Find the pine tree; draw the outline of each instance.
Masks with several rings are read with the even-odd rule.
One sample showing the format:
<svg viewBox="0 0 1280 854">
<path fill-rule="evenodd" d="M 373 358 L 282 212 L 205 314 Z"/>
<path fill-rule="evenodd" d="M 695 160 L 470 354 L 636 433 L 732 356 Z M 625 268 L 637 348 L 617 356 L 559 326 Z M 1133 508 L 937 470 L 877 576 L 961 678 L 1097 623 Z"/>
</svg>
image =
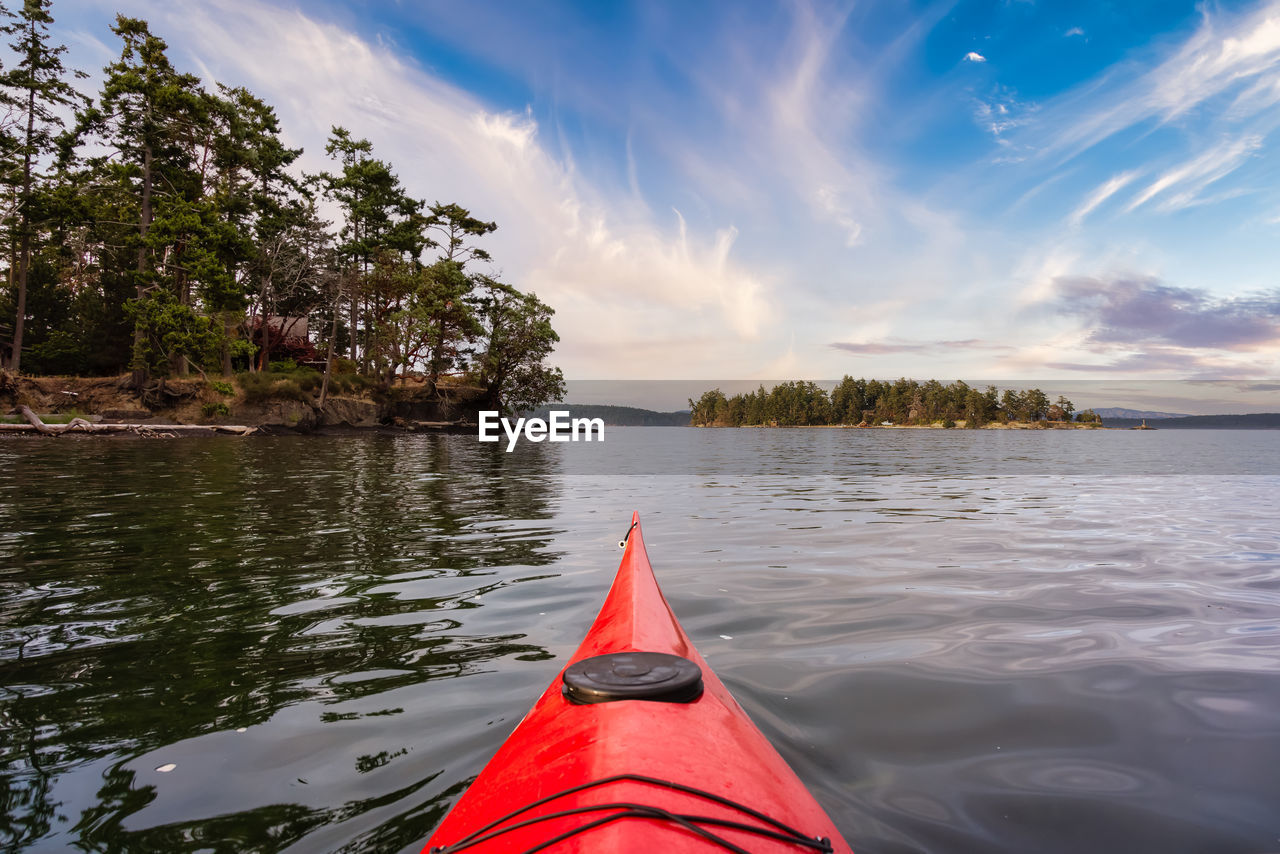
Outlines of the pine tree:
<svg viewBox="0 0 1280 854">
<path fill-rule="evenodd" d="M 14 229 L 15 256 L 11 263 L 16 293 L 16 313 L 9 366 L 15 372 L 20 370 L 33 242 L 40 217 L 37 200 L 37 186 L 41 176 L 35 171 L 40 158 L 55 150 L 55 131 L 64 125 L 56 111 L 58 107 L 81 106 L 87 101 L 67 79 L 85 76 L 82 72 L 68 70 L 60 60 L 67 47 L 50 43 L 49 27 L 54 21 L 49 11 L 51 0 L 24 0 L 21 10 L 11 14 L 11 22 L 2 28 L 3 33 L 17 37 L 10 45 L 18 58 L 14 67 L 0 76 L 0 84 L 10 105 L 16 109 L 20 125 L 9 146 L 15 173 L 5 174 L 5 182 L 12 187 L 16 205 Z"/>
<path fill-rule="evenodd" d="M 201 176 L 199 160 L 210 140 L 212 98 L 201 89 L 199 77 L 177 72 L 168 59 L 164 40 L 152 34 L 146 21 L 119 15 L 112 30 L 123 42 L 120 59 L 105 68 L 106 77 L 98 105 L 82 113 L 75 138 L 91 134 L 99 138 L 110 153 L 89 160 L 90 167 L 101 174 L 100 186 L 115 185 L 132 197 L 137 227 L 130 241 L 135 249 L 134 283 L 137 301 L 159 296 L 157 289 L 167 284 L 175 298 L 164 302 L 182 307 L 165 311 L 189 313 L 191 266 L 185 252 L 189 243 L 184 228 L 207 222 L 208 212 L 199 209 Z M 147 331 L 143 325 L 158 314 L 155 310 L 135 310 L 135 348 L 143 348 Z M 140 384 L 155 363 L 138 355 L 134 381 Z M 161 231 L 154 236 L 150 232 L 161 219 Z M 176 363 L 185 365 L 179 352 L 172 353 Z"/>
<path fill-rule="evenodd" d="M 332 157 L 336 157 L 342 165 L 341 174 L 322 174 L 327 194 L 344 208 L 345 223 L 341 230 L 339 252 L 347 262 L 358 270 L 355 289 L 350 295 L 350 357 L 355 360 L 359 351 L 365 369 L 371 368 L 370 346 L 374 337 L 374 317 L 367 317 L 363 329 L 363 345 L 358 351 L 361 305 L 369 316 L 370 295 L 368 277 L 375 259 L 384 252 L 390 251 L 417 260 L 426 244 L 423 233 L 426 224 L 421 212 L 422 202 L 411 199 L 405 192 L 389 164 L 372 157 L 372 146 L 366 139 L 355 140 L 345 128 L 334 127 L 325 151 Z M 400 307 L 374 306 L 382 316 Z"/>
</svg>

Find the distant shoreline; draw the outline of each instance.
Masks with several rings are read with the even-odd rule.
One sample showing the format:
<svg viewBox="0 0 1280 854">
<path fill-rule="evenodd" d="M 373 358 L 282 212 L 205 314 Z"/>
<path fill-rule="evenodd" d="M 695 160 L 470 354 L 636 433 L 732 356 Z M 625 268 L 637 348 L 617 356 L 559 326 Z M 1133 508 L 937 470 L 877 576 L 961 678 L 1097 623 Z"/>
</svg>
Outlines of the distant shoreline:
<svg viewBox="0 0 1280 854">
<path fill-rule="evenodd" d="M 928 424 L 871 424 L 863 425 L 841 424 L 799 425 L 742 425 L 738 427 L 711 425 L 696 425 L 696 429 L 822 429 L 883 430 L 945 430 L 968 429 L 965 421 L 956 421 L 953 427 L 947 427 L 939 422 Z M 1090 430 L 1129 429 L 1122 427 L 1110 427 L 1095 423 L 1059 422 L 1022 422 L 988 423 L 973 429 L 990 430 Z"/>
</svg>

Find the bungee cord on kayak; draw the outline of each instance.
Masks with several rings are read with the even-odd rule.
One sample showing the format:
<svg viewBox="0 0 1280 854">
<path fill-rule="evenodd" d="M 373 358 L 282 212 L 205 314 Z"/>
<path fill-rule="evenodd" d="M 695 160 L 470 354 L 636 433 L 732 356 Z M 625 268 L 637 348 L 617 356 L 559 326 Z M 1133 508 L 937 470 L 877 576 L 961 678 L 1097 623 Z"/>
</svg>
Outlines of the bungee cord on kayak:
<svg viewBox="0 0 1280 854">
<path fill-rule="evenodd" d="M 609 815 L 584 824 L 523 850 L 518 854 L 533 854 L 574 836 L 618 820 L 630 818 L 654 819 L 672 822 L 735 854 L 751 854 L 749 851 L 700 826 L 704 824 L 741 831 L 826 854 L 834 851 L 831 841 L 823 837 L 810 837 L 752 808 L 703 790 L 670 781 L 634 774 L 622 774 L 571 787 L 518 808 L 450 845 L 432 847 L 429 854 L 453 854 L 490 841 L 507 833 L 542 822 L 607 810 L 617 810 Z M 510 824 L 518 816 L 558 799 L 589 789 L 624 781 L 640 782 L 671 789 L 729 807 L 777 829 L 720 818 L 674 813 L 656 806 L 623 802 L 592 804 L 540 815 Z"/>
<path fill-rule="evenodd" d="M 638 521 L 633 521 L 623 538 L 619 542 L 619 548 L 625 548 L 632 532 L 636 527 L 639 524 Z"/>
</svg>

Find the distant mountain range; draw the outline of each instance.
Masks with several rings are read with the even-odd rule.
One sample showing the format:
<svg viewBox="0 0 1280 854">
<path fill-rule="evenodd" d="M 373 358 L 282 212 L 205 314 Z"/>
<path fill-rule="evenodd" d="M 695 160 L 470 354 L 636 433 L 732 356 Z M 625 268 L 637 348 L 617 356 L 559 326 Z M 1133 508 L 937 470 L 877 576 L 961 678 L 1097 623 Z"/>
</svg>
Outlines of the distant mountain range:
<svg viewBox="0 0 1280 854">
<path fill-rule="evenodd" d="M 573 418 L 601 418 L 607 426 L 689 426 L 691 412 L 687 410 L 672 412 L 661 412 L 625 406 L 558 403 L 537 409 L 532 415 L 546 419 L 550 410 L 568 410 Z"/>
<path fill-rule="evenodd" d="M 1103 427 L 1137 427 L 1145 421 L 1157 421 L 1157 429 L 1280 429 L 1280 413 L 1255 413 L 1235 415 L 1213 415 L 1153 418 L 1149 415 L 1145 418 L 1103 418 Z"/>
<path fill-rule="evenodd" d="M 1264 413 L 1237 415 L 1210 415 L 1196 416 L 1113 407 L 1094 409 L 1103 418 L 1105 427 L 1136 427 L 1147 421 L 1156 423 L 1160 429 L 1280 429 L 1280 413 Z M 590 404 L 557 403 L 526 414 L 546 419 L 551 409 L 568 410 L 574 418 L 602 418 L 607 426 L 664 426 L 687 427 L 690 423 L 690 411 L 661 412 L 636 407 Z"/>
<path fill-rule="evenodd" d="M 1095 408 L 1093 411 L 1105 419 L 1115 418 L 1130 419 L 1160 419 L 1189 417 L 1184 413 L 1173 413 L 1137 410 L 1117 407 Z"/>
</svg>

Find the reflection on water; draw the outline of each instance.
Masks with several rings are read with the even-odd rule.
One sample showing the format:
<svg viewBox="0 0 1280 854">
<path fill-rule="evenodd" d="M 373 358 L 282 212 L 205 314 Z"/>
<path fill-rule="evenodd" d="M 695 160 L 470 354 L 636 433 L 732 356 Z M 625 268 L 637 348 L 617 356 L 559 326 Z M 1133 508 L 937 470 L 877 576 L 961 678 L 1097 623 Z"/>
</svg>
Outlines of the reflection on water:
<svg viewBox="0 0 1280 854">
<path fill-rule="evenodd" d="M 643 513 L 649 551 L 672 605 L 708 660 L 860 851 L 1262 851 L 1279 849 L 1280 685 L 1280 551 L 1275 476 L 1123 476 L 998 473 L 1010 448 L 974 445 L 970 434 L 651 430 L 610 431 L 613 458 L 654 477 L 565 474 L 572 448 L 526 445 L 509 455 L 466 437 L 21 441 L 0 442 L 0 551 L 0 847 L 16 850 L 414 851 L 575 647 L 603 597 L 618 559 L 616 543 L 632 508 Z M 1219 433 L 1211 441 L 1223 472 L 1246 469 L 1259 434 L 1232 447 Z M 831 436 L 893 436 L 862 448 L 857 467 L 832 464 Z M 1194 455 L 1196 435 L 1160 433 L 1145 447 Z M 687 448 L 688 433 L 706 446 L 699 474 L 672 474 Z M 1101 467 L 1125 445 L 1091 451 Z M 963 472 L 947 460 L 968 453 Z"/>
<path fill-rule="evenodd" d="M 239 442 L 12 443 L 3 446 L 6 468 L 14 472 L 0 501 L 5 537 L 0 548 L 4 597 L 0 652 L 4 668 L 4 845 L 16 848 L 39 839 L 44 846 L 183 850 L 218 844 L 241 850 L 275 849 L 356 817 L 365 837 L 396 849 L 418 838 L 438 820 L 440 789 L 423 796 L 452 754 L 472 748 L 450 735 L 508 691 L 512 710 L 535 685 L 518 678 L 491 685 L 497 661 L 544 661 L 550 655 L 524 631 L 532 599 L 519 596 L 521 584 L 554 578 L 553 521 L 547 503 L 556 488 L 536 456 L 521 461 L 476 452 L 473 444 L 432 438 L 410 442 L 363 438 L 320 442 L 291 439 Z M 476 686 L 477 697 L 440 703 L 440 680 L 464 676 Z M 476 620 L 483 603 L 492 619 Z"/>
</svg>

